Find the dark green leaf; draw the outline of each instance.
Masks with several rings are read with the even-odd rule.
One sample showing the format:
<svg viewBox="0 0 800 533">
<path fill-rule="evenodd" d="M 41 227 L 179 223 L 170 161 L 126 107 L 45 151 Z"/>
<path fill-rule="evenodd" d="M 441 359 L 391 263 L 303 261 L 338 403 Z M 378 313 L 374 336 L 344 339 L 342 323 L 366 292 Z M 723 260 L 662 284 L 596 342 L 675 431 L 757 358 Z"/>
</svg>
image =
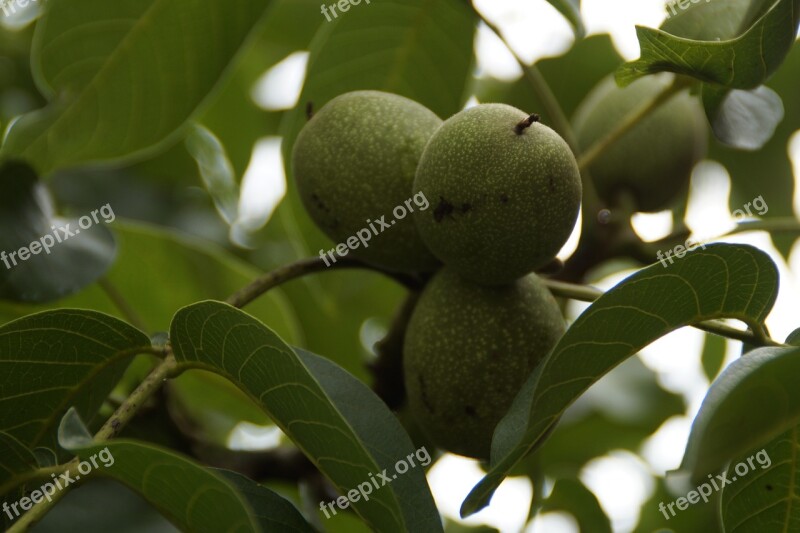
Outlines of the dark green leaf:
<svg viewBox="0 0 800 533">
<path fill-rule="evenodd" d="M 291 348 L 264 325 L 243 312 L 218 302 L 203 302 L 181 309 L 173 321 L 171 335 L 176 357 L 179 362 L 219 373 L 232 381 L 250 396 L 329 478 L 344 494 L 367 482 L 371 473 L 394 470 L 394 463 L 412 454 L 413 444 L 383 403 L 362 384 L 326 360 Z M 353 504 L 354 509 L 375 529 L 388 532 L 399 529 L 437 531 L 441 525 L 421 467 L 395 478 L 391 485 L 375 491 L 367 502 L 361 499 Z"/>
<path fill-rule="evenodd" d="M 524 384 L 509 412 L 495 430 L 492 448 L 492 467 L 488 474 L 472 491 L 462 505 L 462 515 L 470 515 L 485 506 L 512 466 L 531 450 L 540 446 L 566 408 L 580 396 L 597 380 L 623 361 L 657 339 L 680 327 L 715 318 L 735 318 L 754 324 L 763 321 L 771 309 L 777 295 L 778 272 L 770 257 L 752 246 L 713 244 L 702 250 L 698 248 L 667 268 L 657 263 L 636 273 L 603 295 L 580 316 L 553 350 Z"/>
<path fill-rule="evenodd" d="M 0 235 L 0 298 L 24 302 L 47 302 L 75 293 L 94 282 L 108 270 L 115 256 L 115 240 L 105 223 L 115 218 L 110 204 L 94 210 L 94 220 L 89 212 L 77 219 L 61 219 L 55 216 L 53 204 L 48 191 L 39 181 L 33 170 L 23 163 L 10 162 L 0 167 L 0 214 L 3 230 Z M 79 227 L 79 220 L 83 220 L 83 226 Z"/>
<path fill-rule="evenodd" d="M 291 503 L 275 492 L 236 472 L 214 469 L 210 469 L 226 479 L 245 497 L 253 510 L 254 515 L 260 524 L 263 532 L 273 531 L 277 532 L 292 531 L 307 533 L 314 533 L 315 531 L 305 520 L 300 513 Z"/>
<path fill-rule="evenodd" d="M 701 359 L 704 372 L 709 381 L 712 382 L 719 373 L 725 360 L 727 347 L 725 338 L 716 335 L 706 334 Z"/>
<path fill-rule="evenodd" d="M 235 483 L 218 473 L 168 450 L 136 441 L 120 440 L 94 444 L 74 410 L 69 410 L 59 427 L 59 441 L 62 447 L 74 453 L 87 464 L 93 456 L 99 467 L 90 474 L 111 477 L 136 491 L 173 523 L 183 531 L 261 531 L 261 522 L 247 497 L 239 491 Z M 285 529 L 263 529 L 263 531 L 308 531 L 308 529 L 292 529 L 299 515 L 293 507 L 289 509 L 279 503 L 271 507 L 273 511 L 281 510 L 282 515 L 272 515 Z M 277 494 L 264 490 L 259 493 L 260 498 L 271 498 L 283 500 Z M 263 509 L 270 504 L 261 503 Z"/>
<path fill-rule="evenodd" d="M 744 152 L 726 147 L 718 143 L 711 143 L 709 158 L 719 162 L 725 166 L 731 178 L 732 187 L 729 203 L 731 211 L 739 209 L 756 198 L 761 197 L 769 207 L 768 211 L 758 215 L 763 218 L 780 217 L 795 217 L 793 202 L 795 186 L 795 177 L 789 155 L 788 146 L 791 138 L 800 127 L 800 101 L 797 97 L 797 81 L 800 77 L 800 47 L 795 46 L 791 51 L 784 64 L 770 81 L 769 86 L 782 98 L 785 109 L 785 118 L 779 125 L 771 140 L 758 152 Z M 779 251 L 787 258 L 796 239 L 796 235 L 788 234 L 773 234 L 772 238 Z"/>
<path fill-rule="evenodd" d="M 770 442 L 760 450 L 738 458 L 728 467 L 726 479 L 731 481 L 722 490 L 721 513 L 725 533 L 760 533 L 776 531 L 786 532 L 795 531 L 800 527 L 800 509 L 797 504 L 800 494 L 800 465 L 797 452 L 800 445 L 800 432 L 796 425 Z"/>
<path fill-rule="evenodd" d="M 350 11 L 324 24 L 312 42 L 306 81 L 297 107 L 290 117 L 284 151 L 289 154 L 296 135 L 306 120 L 305 107 L 310 101 L 317 110 L 334 97 L 353 90 L 366 89 L 379 90 L 406 96 L 426 106 L 445 119 L 460 110 L 468 97 L 466 88 L 473 63 L 473 42 L 476 18 L 467 2 L 460 0 L 383 0 L 353 7 Z"/>
<path fill-rule="evenodd" d="M 669 1 L 666 6 L 667 18 L 661 26 L 662 30 L 672 35 L 700 41 L 714 41 L 734 39 L 739 36 L 757 21 L 760 16 L 773 4 L 775 0 L 726 0 L 722 2 L 686 2 L 682 3 Z"/>
<path fill-rule="evenodd" d="M 9 434 L 30 448 L 38 446 L 55 447 L 56 429 L 61 418 L 70 407 L 75 407 L 88 420 L 92 420 L 134 356 L 151 348 L 148 337 L 133 327 L 110 316 L 93 311 L 75 310 L 56 310 L 29 316 L 0 327 L 0 430 Z"/>
<path fill-rule="evenodd" d="M 704 82 L 736 89 L 754 89 L 768 79 L 782 63 L 794 43 L 800 21 L 800 0 L 775 0 L 748 29 L 734 39 L 718 41 L 706 40 L 696 40 L 675 36 L 661 30 L 637 26 L 637 34 L 641 50 L 641 58 L 622 66 L 617 74 L 617 80 L 626 85 L 640 77 L 658 72 L 667 71 L 691 76 Z"/>
<path fill-rule="evenodd" d="M 767 347 L 751 351 L 731 364 L 712 385 L 693 423 L 681 469 L 692 474 L 693 478 L 698 479 L 717 471 L 730 460 L 764 443 L 797 424 L 800 419 L 800 390 L 796 385 L 796 377 L 800 372 L 800 348 Z"/>
<path fill-rule="evenodd" d="M 546 474 L 551 477 L 569 475 L 578 476 L 584 465 L 593 459 L 621 449 L 638 453 L 646 439 L 656 431 L 671 417 L 684 415 L 686 405 L 681 397 L 660 387 L 655 373 L 644 365 L 638 357 L 632 357 L 601 379 L 565 413 L 564 418 L 537 453 L 541 458 L 540 463 Z"/>
<path fill-rule="evenodd" d="M 86 533 L 143 533 L 181 533 L 172 524 L 135 492 L 123 485 L 111 479 L 100 479 L 96 478 L 67 493 L 49 513 L 31 530 L 35 533 L 63 533 L 67 531 Z"/>
<path fill-rule="evenodd" d="M 265 0 L 243 0 L 233 9 L 229 3 L 221 0 L 187 0 L 179 4 L 157 0 L 120 0 L 113 2 L 98 0 L 52 0 L 37 27 L 32 61 L 38 87 L 52 101 L 49 107 L 27 115 L 14 124 L 3 147 L 3 155 L 27 159 L 44 176 L 56 169 L 100 161 L 117 161 L 154 151 L 170 138 L 198 109 L 218 82 L 231 61 L 266 8 Z M 87 24 L 86 13 L 91 13 L 91 24 Z"/>
<path fill-rule="evenodd" d="M 231 432 L 243 422 L 263 427 L 273 425 L 271 419 L 249 397 L 227 380 L 216 374 L 192 370 L 184 373 L 169 383 L 168 390 L 172 416 L 184 431 L 189 431 L 201 441 L 223 447 L 228 446 Z"/>
<path fill-rule="evenodd" d="M 568 478 L 557 480 L 552 492 L 544 503 L 542 512 L 557 511 L 562 511 L 570 514 L 576 518 L 581 531 L 596 533 L 612 533 L 611 524 L 595 495 L 578 480 Z"/>
<path fill-rule="evenodd" d="M 166 331 L 176 310 L 202 298 L 224 299 L 247 284 L 260 274 L 258 270 L 229 254 L 221 248 L 177 232 L 149 225 L 118 220 L 114 225 L 118 243 L 118 258 L 107 277 L 110 283 L 140 318 L 148 332 Z M 276 289 L 263 296 L 249 306 L 247 311 L 267 322 L 284 338 L 295 343 L 302 343 L 302 336 L 290 305 L 281 290 Z M 97 286 L 92 286 L 79 294 L 59 302 L 57 306 L 93 309 L 122 317 L 107 293 Z M 0 323 L 46 309 L 42 306 L 16 305 L 0 305 Z"/>
<path fill-rule="evenodd" d="M 4 432 L 0 432 L 0 497 L 5 496 L 9 491 L 23 483 L 29 474 L 39 466 L 33 453 L 24 445 L 18 440 L 9 434 Z"/>
<path fill-rule="evenodd" d="M 666 481 L 663 477 L 656 477 L 655 482 L 655 491 L 650 499 L 644 503 L 640 513 L 640 521 L 633 533 L 666 533 L 670 532 L 681 533 L 708 533 L 721 531 L 718 518 L 718 501 L 719 493 L 715 492 L 710 496 L 708 503 L 701 501 L 682 510 L 676 507 L 675 500 L 679 497 L 686 497 L 687 492 L 677 493 L 668 489 Z M 673 504 L 671 510 L 668 505 Z"/>
</svg>

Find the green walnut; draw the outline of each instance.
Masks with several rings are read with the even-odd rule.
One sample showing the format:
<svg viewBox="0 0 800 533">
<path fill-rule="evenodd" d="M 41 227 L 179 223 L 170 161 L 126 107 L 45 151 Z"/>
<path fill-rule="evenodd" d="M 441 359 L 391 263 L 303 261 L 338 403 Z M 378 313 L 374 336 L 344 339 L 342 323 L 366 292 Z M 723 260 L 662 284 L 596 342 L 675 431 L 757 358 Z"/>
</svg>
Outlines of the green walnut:
<svg viewBox="0 0 800 533">
<path fill-rule="evenodd" d="M 701 104 L 687 90 L 676 95 L 638 123 L 629 131 L 612 144 L 592 163 L 588 169 L 600 197 L 611 206 L 616 207 L 632 203 L 635 209 L 645 212 L 654 212 L 669 208 L 675 200 L 686 192 L 691 172 L 696 163 L 704 157 L 707 149 L 707 124 Z M 579 146 L 584 151 L 617 128 L 628 115 L 646 105 L 672 83 L 672 74 L 645 77 L 624 88 L 619 88 L 612 77 L 603 80 L 588 95 L 575 113 L 573 124 Z"/>
<path fill-rule="evenodd" d="M 386 269 L 403 272 L 420 272 L 434 270 L 439 263 L 421 241 L 410 213 L 430 208 L 428 199 L 412 189 L 416 167 L 427 142 L 442 122 L 431 110 L 409 99 L 396 95 L 374 91 L 358 91 L 341 95 L 323 106 L 304 127 L 297 138 L 292 157 L 293 170 L 302 202 L 313 220 L 325 234 L 338 244 L 339 253 L 320 253 L 328 263 L 350 253 L 366 262 Z"/>
<path fill-rule="evenodd" d="M 441 261 L 469 280 L 488 285 L 508 283 L 548 263 L 558 252 L 572 232 L 581 204 L 581 183 L 577 163 L 567 143 L 555 132 L 539 122 L 535 115 L 530 116 L 515 108 L 504 104 L 483 104 L 463 111 L 447 120 L 429 141 L 418 166 L 414 188 L 424 193 L 431 203 L 432 209 L 415 213 L 414 219 L 427 246 Z"/>
<path fill-rule="evenodd" d="M 531 274 L 506 285 L 495 287 L 479 285 L 465 280 L 448 267 L 444 267 L 425 288 L 413 313 L 406 333 L 404 347 L 404 376 L 410 410 L 423 431 L 440 447 L 457 454 L 483 459 L 488 458 L 494 429 L 509 408 L 516 394 L 529 375 L 563 335 L 565 327 L 558 305 L 537 275 Z"/>
</svg>

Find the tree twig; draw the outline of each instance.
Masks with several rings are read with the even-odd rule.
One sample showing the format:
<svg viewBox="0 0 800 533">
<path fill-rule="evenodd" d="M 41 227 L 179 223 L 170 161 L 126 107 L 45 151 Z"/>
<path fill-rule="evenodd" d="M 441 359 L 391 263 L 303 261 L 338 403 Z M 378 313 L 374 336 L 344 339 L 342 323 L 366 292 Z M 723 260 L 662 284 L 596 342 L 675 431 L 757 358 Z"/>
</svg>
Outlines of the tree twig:
<svg viewBox="0 0 800 533">
<path fill-rule="evenodd" d="M 271 289 L 290 281 L 310 274 L 337 270 L 361 268 L 379 272 L 393 279 L 408 288 L 416 290 L 422 285 L 422 281 L 412 276 L 389 272 L 366 264 L 356 259 L 342 258 L 329 266 L 321 257 L 315 257 L 300 260 L 278 268 L 259 277 L 228 298 L 227 303 L 234 307 L 241 308 L 247 305 Z"/>
</svg>

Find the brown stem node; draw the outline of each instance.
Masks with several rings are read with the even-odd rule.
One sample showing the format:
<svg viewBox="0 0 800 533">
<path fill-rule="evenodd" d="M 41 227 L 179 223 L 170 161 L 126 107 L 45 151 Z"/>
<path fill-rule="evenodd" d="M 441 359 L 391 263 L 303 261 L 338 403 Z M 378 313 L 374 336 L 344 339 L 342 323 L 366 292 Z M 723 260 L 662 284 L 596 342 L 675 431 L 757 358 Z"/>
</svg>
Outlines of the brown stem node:
<svg viewBox="0 0 800 533">
<path fill-rule="evenodd" d="M 533 124 L 540 121 L 540 116 L 535 113 L 529 116 L 521 121 L 516 125 L 514 129 L 516 134 L 520 135 L 528 128 Z"/>
</svg>

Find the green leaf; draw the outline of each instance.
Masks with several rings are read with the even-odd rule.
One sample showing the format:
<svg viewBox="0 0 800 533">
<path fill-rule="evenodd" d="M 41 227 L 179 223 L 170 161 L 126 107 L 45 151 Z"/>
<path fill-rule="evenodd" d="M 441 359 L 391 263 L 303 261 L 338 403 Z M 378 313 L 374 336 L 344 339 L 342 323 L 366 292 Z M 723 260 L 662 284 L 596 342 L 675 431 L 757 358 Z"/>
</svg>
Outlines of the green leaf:
<svg viewBox="0 0 800 533">
<path fill-rule="evenodd" d="M 38 522 L 33 530 L 37 533 L 62 533 L 66 531 L 79 531 L 83 533 L 140 533 L 144 531 L 148 533 L 180 533 L 180 530 L 176 528 L 144 499 L 135 492 L 110 478 L 102 479 L 98 477 L 80 486 L 79 490 L 73 490 L 68 493 Z"/>
<path fill-rule="evenodd" d="M 0 497 L 5 496 L 9 491 L 23 483 L 31 472 L 37 469 L 38 465 L 34 454 L 23 444 L 13 436 L 4 432 L 0 432 Z"/>
<path fill-rule="evenodd" d="M 233 256 L 220 247 L 176 231 L 118 219 L 114 224 L 118 247 L 118 258 L 107 277 L 110 283 L 141 319 L 147 332 L 167 331 L 176 310 L 203 298 L 223 300 L 261 274 L 259 270 Z M 283 337 L 294 343 L 301 343 L 303 336 L 287 299 L 278 288 L 263 296 L 249 306 L 247 311 L 267 322 Z M 60 301 L 53 306 L 93 309 L 123 318 L 106 292 L 95 285 L 76 295 Z M 52 307 L 0 304 L 0 323 Z"/>
<path fill-rule="evenodd" d="M 708 158 L 719 162 L 726 167 L 731 179 L 731 193 L 729 203 L 731 211 L 741 208 L 747 203 L 758 197 L 763 197 L 770 209 L 760 217 L 767 219 L 774 217 L 795 217 L 793 202 L 796 176 L 789 155 L 789 143 L 791 138 L 800 127 L 800 100 L 797 96 L 797 81 L 800 76 L 800 47 L 795 46 L 788 56 L 784 64 L 769 82 L 769 86 L 781 97 L 785 109 L 784 118 L 769 142 L 758 152 L 746 152 L 729 148 L 719 143 L 712 143 Z M 788 234 L 773 234 L 772 238 L 776 247 L 787 259 L 797 236 Z M 760 175 L 763 179 L 754 179 Z"/>
<path fill-rule="evenodd" d="M 50 106 L 22 117 L 10 130 L 2 154 L 27 160 L 44 176 L 57 169 L 94 162 L 120 161 L 151 153 L 171 138 L 197 110 L 218 83 L 231 61 L 266 8 L 265 0 L 241 0 L 233 10 L 229 3 L 221 0 L 187 0 L 179 4 L 163 0 L 122 0 L 111 2 L 100 0 L 50 0 L 44 17 L 37 23 L 32 62 L 38 88 L 52 101 Z M 86 13 L 91 13 L 91 23 L 87 23 Z"/>
<path fill-rule="evenodd" d="M 638 357 L 631 357 L 600 380 L 566 412 L 561 422 L 537 452 L 540 459 L 539 463 L 547 476 L 556 478 L 566 475 L 578 476 L 584 465 L 593 459 L 621 449 L 638 453 L 644 441 L 656 431 L 671 417 L 683 415 L 686 409 L 685 403 L 680 395 L 666 391 L 658 384 L 656 373 L 644 365 Z"/>
<path fill-rule="evenodd" d="M 476 18 L 468 3 L 461 0 L 382 0 L 356 6 L 347 13 L 324 24 L 312 42 L 306 81 L 297 107 L 290 117 L 284 149 L 285 154 L 289 154 L 295 137 L 306 120 L 305 106 L 310 101 L 316 110 L 338 95 L 354 90 L 369 89 L 399 94 L 421 103 L 445 119 L 460 110 L 468 97 L 466 87 L 473 64 L 473 42 Z"/>
<path fill-rule="evenodd" d="M 257 426 L 266 427 L 274 425 L 271 420 L 260 407 L 229 381 L 214 373 L 192 370 L 183 373 L 168 384 L 167 395 L 170 401 L 170 416 L 185 431 L 189 431 L 203 442 L 215 444 L 220 447 L 228 446 L 232 431 L 242 423 L 246 422 Z"/>
<path fill-rule="evenodd" d="M 691 76 L 701 81 L 736 89 L 754 89 L 768 79 L 782 63 L 794 43 L 800 21 L 800 0 L 775 0 L 769 8 L 743 33 L 735 38 L 719 41 L 689 39 L 672 35 L 664 31 L 640 26 L 636 28 L 641 51 L 640 59 L 626 64 L 617 71 L 617 81 L 625 86 L 641 76 L 666 71 Z"/>
<path fill-rule="evenodd" d="M 211 131 L 198 124 L 193 124 L 190 129 L 185 142 L 187 149 L 196 162 L 205 188 L 213 200 L 217 211 L 227 224 L 232 225 L 236 220 L 238 216 L 239 190 L 232 165 L 228 158 L 224 147 Z"/>
<path fill-rule="evenodd" d="M 528 452 L 539 447 L 554 427 L 562 413 L 596 381 L 623 361 L 657 339 L 681 327 L 716 318 L 736 318 L 751 324 L 761 323 L 770 311 L 777 296 L 778 271 L 768 255 L 751 246 L 714 244 L 695 250 L 667 267 L 658 262 L 634 274 L 603 295 L 576 320 L 553 350 L 523 385 L 506 417 L 499 423 L 493 439 L 491 468 L 488 474 L 472 491 L 462 505 L 462 516 L 470 515 L 485 506 L 510 469 Z"/>
<path fill-rule="evenodd" d="M 253 399 L 344 494 L 369 481 L 371 474 L 384 471 L 395 472 L 395 463 L 413 453 L 413 445 L 397 421 L 380 400 L 360 382 L 328 361 L 299 350 L 293 350 L 263 324 L 243 312 L 218 302 L 202 302 L 180 310 L 173 321 L 171 336 L 177 360 L 181 363 L 216 372 L 232 381 Z M 360 499 L 353 504 L 354 510 L 378 531 L 412 530 L 440 531 L 441 525 L 421 467 L 394 478 L 389 486 L 373 492 L 368 501 Z"/>
<path fill-rule="evenodd" d="M 712 385 L 693 423 L 681 469 L 690 473 L 695 480 L 719 470 L 730 460 L 770 440 L 800 422 L 800 392 L 796 385 L 796 377 L 800 371 L 800 348 L 767 347 L 751 351 L 731 364 Z"/>
<path fill-rule="evenodd" d="M 255 29 L 258 33 L 252 43 L 243 50 L 231 75 L 199 118 L 221 141 L 239 178 L 245 174 L 255 144 L 261 137 L 277 135 L 285 112 L 274 112 L 266 111 L 258 107 L 251 96 L 256 83 L 267 70 L 294 52 L 307 49 L 319 26 L 325 22 L 325 18 L 319 14 L 319 2 L 315 0 L 270 0 L 263 24 Z"/>
<path fill-rule="evenodd" d="M 757 150 L 768 142 L 783 117 L 783 107 L 779 96 L 767 88 L 762 86 L 750 91 L 732 90 L 725 87 L 705 84 L 702 89 L 705 110 L 717 139 L 727 145 L 740 150 Z M 668 18 L 660 29 L 674 36 L 701 41 L 717 41 L 734 39 L 746 31 L 772 6 L 774 0 L 729 0 L 724 2 L 694 3 L 679 10 L 675 2 L 667 8 Z"/>
<path fill-rule="evenodd" d="M 679 2 L 668 2 L 666 6 L 667 17 L 660 29 L 672 35 L 695 40 L 708 41 L 730 40 L 739 36 L 757 21 L 760 16 L 773 4 L 775 0 L 726 0 L 722 2 L 700 2 L 679 4 Z"/>
<path fill-rule="evenodd" d="M 800 509 L 797 504 L 800 494 L 800 486 L 797 479 L 800 474 L 800 465 L 797 452 L 800 447 L 800 431 L 796 425 L 770 442 L 757 452 L 741 457 L 728 468 L 726 479 L 731 480 L 722 490 L 721 515 L 725 533 L 759 533 L 775 531 L 796 531 L 800 522 Z M 742 475 L 747 467 L 747 474 Z"/>
<path fill-rule="evenodd" d="M 774 91 L 763 85 L 753 90 L 745 91 L 736 89 L 731 90 L 705 85 L 703 89 L 703 103 L 715 135 L 720 142 L 737 149 L 754 151 L 760 149 L 772 138 L 778 125 L 784 119 L 784 108 L 781 98 Z"/>
<path fill-rule="evenodd" d="M 275 492 L 236 472 L 216 469 L 211 469 L 212 472 L 217 472 L 236 488 L 246 499 L 252 508 L 255 516 L 264 532 L 273 531 L 277 532 L 292 531 L 307 533 L 314 533 L 315 531 L 305 520 L 298 510 L 288 501 Z"/>
<path fill-rule="evenodd" d="M 560 12 L 568 21 L 572 26 L 577 40 L 585 37 L 586 31 L 581 15 L 580 8 L 581 10 L 580 0 L 548 0 L 548 2 Z"/>
<path fill-rule="evenodd" d="M 112 219 L 113 214 L 110 205 L 101 207 L 103 215 L 95 208 L 96 223 L 88 212 L 79 219 L 62 219 L 55 216 L 53 203 L 48 190 L 39 181 L 34 171 L 24 163 L 10 162 L 0 167 L 0 224 L 3 228 L 0 237 L 0 298 L 23 302 L 48 302 L 75 293 L 94 282 L 108 270 L 115 257 L 115 239 L 104 222 Z M 81 219 L 86 227 L 78 226 Z"/>
<path fill-rule="evenodd" d="M 38 446 L 55 447 L 56 430 L 60 419 L 70 407 L 75 407 L 88 420 L 92 420 L 134 356 L 148 350 L 152 344 L 146 335 L 125 323 L 107 315 L 93 311 L 75 310 L 56 310 L 25 317 L 0 327 L 0 429 L 30 448 Z"/>
<path fill-rule="evenodd" d="M 135 490 L 174 524 L 184 531 L 312 531 L 295 508 L 276 493 L 238 480 L 232 481 L 230 477 L 204 467 L 171 451 L 137 441 L 119 440 L 94 444 L 75 411 L 70 409 L 59 427 L 59 443 L 66 449 L 74 453 L 87 464 L 94 457 L 98 467 L 90 473 L 110 477 Z M 240 486 L 247 490 L 248 494 L 241 493 Z M 269 512 L 271 519 L 264 515 Z"/>
<path fill-rule="evenodd" d="M 723 337 L 711 334 L 706 334 L 703 349 L 701 356 L 701 361 L 704 372 L 709 381 L 712 382 L 719 373 L 725 360 L 727 347 L 725 338 Z"/>
<path fill-rule="evenodd" d="M 673 503 L 674 516 L 666 505 L 674 502 L 677 497 L 686 497 L 686 492 L 677 494 L 668 488 L 666 481 L 662 476 L 654 478 L 655 490 L 651 498 L 642 505 L 639 522 L 633 533 L 665 533 L 669 532 L 686 533 L 705 533 L 721 531 L 718 518 L 718 501 L 719 493 L 715 492 L 710 496 L 708 504 L 702 501 L 683 510 L 677 509 Z"/>
<path fill-rule="evenodd" d="M 612 533 L 611 524 L 595 495 L 577 479 L 566 478 L 557 480 L 552 492 L 543 505 L 542 512 L 561 511 L 571 514 L 577 521 L 581 531 L 590 531 L 594 533 Z"/>
</svg>

